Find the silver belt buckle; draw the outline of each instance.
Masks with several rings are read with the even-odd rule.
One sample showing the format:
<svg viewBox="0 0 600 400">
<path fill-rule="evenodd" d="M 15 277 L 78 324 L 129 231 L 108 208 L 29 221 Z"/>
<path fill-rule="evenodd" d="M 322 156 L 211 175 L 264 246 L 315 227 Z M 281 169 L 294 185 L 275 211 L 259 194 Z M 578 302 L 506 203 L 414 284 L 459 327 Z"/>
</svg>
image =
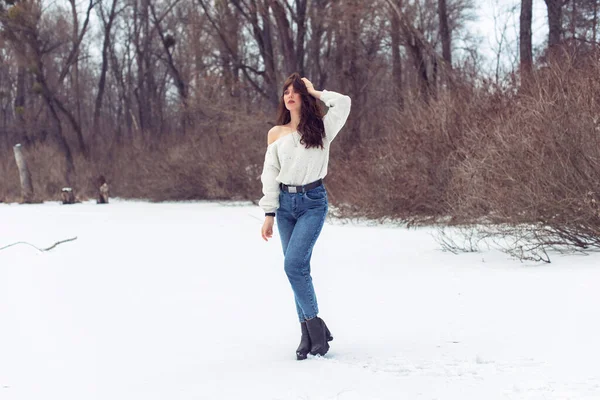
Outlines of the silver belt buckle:
<svg viewBox="0 0 600 400">
<path fill-rule="evenodd" d="M 288 188 L 288 192 L 291 193 L 297 193 L 297 190 L 295 186 L 289 186 Z"/>
</svg>

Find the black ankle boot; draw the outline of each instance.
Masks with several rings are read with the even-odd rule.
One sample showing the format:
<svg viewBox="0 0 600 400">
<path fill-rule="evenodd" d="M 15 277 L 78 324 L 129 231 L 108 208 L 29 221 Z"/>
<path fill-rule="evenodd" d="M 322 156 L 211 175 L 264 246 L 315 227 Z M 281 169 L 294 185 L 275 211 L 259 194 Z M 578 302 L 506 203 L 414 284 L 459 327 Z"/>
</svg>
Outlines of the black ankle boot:
<svg viewBox="0 0 600 400">
<path fill-rule="evenodd" d="M 311 349 L 311 343 L 309 334 L 306 322 L 301 322 L 301 333 L 302 331 L 301 340 L 298 349 L 296 350 L 297 360 L 303 360 L 307 358 L 307 356 Z"/>
<path fill-rule="evenodd" d="M 331 334 L 324 321 L 320 317 L 316 317 L 309 320 L 308 319 L 306 323 L 311 343 L 311 347 L 310 354 L 315 355 L 319 355 L 323 356 L 328 352 L 329 348 L 329 341 L 333 340 Z"/>
</svg>

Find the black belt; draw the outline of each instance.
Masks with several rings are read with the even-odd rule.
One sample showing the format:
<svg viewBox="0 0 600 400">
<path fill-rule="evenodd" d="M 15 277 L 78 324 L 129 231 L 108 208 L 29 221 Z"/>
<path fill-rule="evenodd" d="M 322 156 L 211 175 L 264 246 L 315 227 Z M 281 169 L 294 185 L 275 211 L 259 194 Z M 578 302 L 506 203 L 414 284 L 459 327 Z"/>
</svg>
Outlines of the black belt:
<svg viewBox="0 0 600 400">
<path fill-rule="evenodd" d="M 323 184 L 323 179 L 320 179 L 316 181 L 305 185 L 299 186 L 289 186 L 282 183 L 280 183 L 280 188 L 284 191 L 290 193 L 303 193 L 310 190 L 315 188 Z"/>
</svg>

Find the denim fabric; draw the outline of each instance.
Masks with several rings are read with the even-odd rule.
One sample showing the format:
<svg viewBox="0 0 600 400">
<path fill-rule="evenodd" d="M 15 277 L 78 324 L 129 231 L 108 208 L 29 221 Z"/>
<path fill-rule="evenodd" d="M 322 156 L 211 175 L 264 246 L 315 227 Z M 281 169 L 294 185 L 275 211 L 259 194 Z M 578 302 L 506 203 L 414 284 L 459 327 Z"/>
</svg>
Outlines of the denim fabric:
<svg viewBox="0 0 600 400">
<path fill-rule="evenodd" d="M 314 245 L 322 229 L 328 209 L 328 201 L 325 187 L 321 185 L 304 193 L 289 193 L 281 191 L 279 197 L 279 208 L 276 214 L 277 223 L 284 255 L 284 268 L 294 293 L 297 312 L 300 322 L 316 317 L 318 313 L 318 304 L 312 281 L 310 262 Z"/>
</svg>

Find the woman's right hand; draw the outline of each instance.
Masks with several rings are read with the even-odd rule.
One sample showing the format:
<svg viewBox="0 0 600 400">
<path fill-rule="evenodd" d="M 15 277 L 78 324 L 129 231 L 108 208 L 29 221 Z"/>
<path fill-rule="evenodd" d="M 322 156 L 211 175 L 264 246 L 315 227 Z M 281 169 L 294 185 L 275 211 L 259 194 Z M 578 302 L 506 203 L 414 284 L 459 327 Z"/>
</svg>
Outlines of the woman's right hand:
<svg viewBox="0 0 600 400">
<path fill-rule="evenodd" d="M 270 216 L 266 216 L 262 228 L 261 233 L 262 237 L 266 242 L 270 238 L 272 238 L 273 234 L 274 217 Z"/>
</svg>

